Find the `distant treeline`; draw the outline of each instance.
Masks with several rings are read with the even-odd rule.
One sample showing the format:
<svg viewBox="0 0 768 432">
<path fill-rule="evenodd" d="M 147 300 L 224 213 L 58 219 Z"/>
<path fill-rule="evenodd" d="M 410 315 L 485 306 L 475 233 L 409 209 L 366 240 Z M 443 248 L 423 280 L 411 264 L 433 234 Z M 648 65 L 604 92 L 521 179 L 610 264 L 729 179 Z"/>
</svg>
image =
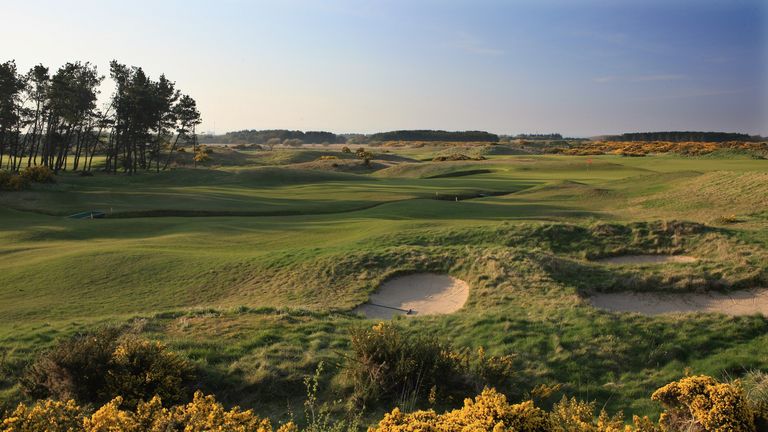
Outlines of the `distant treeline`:
<svg viewBox="0 0 768 432">
<path fill-rule="evenodd" d="M 299 140 L 304 143 L 316 144 L 323 143 L 341 143 L 346 142 L 345 138 L 330 132 L 320 131 L 309 131 L 305 132 L 296 130 L 294 131 L 288 130 L 277 129 L 273 130 L 245 130 L 230 132 L 223 135 L 205 135 L 200 138 L 200 142 L 211 143 L 238 144 L 265 144 L 272 140 L 278 140 L 281 142 L 288 140 Z"/>
<path fill-rule="evenodd" d="M 603 140 L 612 141 L 656 141 L 679 142 L 716 142 L 739 141 L 756 141 L 762 139 L 758 136 L 751 136 L 747 134 L 739 133 L 713 132 L 687 131 L 669 131 L 665 132 L 653 132 L 627 133 L 602 137 Z"/>
<path fill-rule="evenodd" d="M 373 134 L 369 138 L 370 141 L 434 141 L 457 142 L 498 142 L 500 136 L 483 131 L 458 131 L 454 132 L 439 130 L 400 130 L 398 131 L 385 132 Z"/>
<path fill-rule="evenodd" d="M 512 139 L 539 140 L 562 140 L 563 136 L 558 133 L 552 133 L 548 134 L 519 134 L 509 137 Z"/>
</svg>

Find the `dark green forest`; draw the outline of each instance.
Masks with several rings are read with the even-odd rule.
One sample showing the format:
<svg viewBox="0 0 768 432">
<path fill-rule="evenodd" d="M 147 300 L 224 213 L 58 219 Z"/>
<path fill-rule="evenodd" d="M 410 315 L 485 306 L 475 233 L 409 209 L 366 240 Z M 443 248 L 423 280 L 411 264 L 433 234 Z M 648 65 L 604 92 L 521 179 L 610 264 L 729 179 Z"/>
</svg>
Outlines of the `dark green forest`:
<svg viewBox="0 0 768 432">
<path fill-rule="evenodd" d="M 400 130 L 396 131 L 384 132 L 372 134 L 369 138 L 372 141 L 435 141 L 458 142 L 498 142 L 500 136 L 484 131 L 458 131 L 428 130 Z"/>
<path fill-rule="evenodd" d="M 228 132 L 223 135 L 204 135 L 200 136 L 200 143 L 207 143 L 238 144 L 266 144 L 273 140 L 279 140 L 281 143 L 287 140 L 299 140 L 303 143 L 313 144 L 328 143 L 341 143 L 346 142 L 345 138 L 330 132 L 320 131 L 307 131 L 275 129 L 271 130 L 244 130 Z"/>
<path fill-rule="evenodd" d="M 619 141 L 656 141 L 679 142 L 715 142 L 738 141 L 758 141 L 762 138 L 758 136 L 752 136 L 742 133 L 711 132 L 689 131 L 668 131 L 666 132 L 649 132 L 627 133 L 603 137 L 604 140 Z"/>
</svg>

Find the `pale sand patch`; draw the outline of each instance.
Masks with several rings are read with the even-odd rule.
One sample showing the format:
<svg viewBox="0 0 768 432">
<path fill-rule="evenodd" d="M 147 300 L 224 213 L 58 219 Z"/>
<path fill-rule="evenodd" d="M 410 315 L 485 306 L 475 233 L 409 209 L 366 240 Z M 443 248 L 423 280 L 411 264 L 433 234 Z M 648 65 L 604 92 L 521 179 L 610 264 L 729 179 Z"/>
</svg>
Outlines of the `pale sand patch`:
<svg viewBox="0 0 768 432">
<path fill-rule="evenodd" d="M 459 279 L 446 275 L 426 273 L 396 277 L 385 282 L 375 293 L 371 295 L 368 302 L 355 308 L 353 312 L 361 313 L 370 318 L 376 318 L 389 319 L 396 315 L 416 316 L 421 315 L 445 314 L 457 311 L 465 304 L 469 294 L 469 287 L 467 283 Z"/>
<path fill-rule="evenodd" d="M 699 312 L 720 313 L 731 315 L 748 315 L 760 313 L 768 317 L 768 288 L 753 289 L 737 291 L 725 294 L 716 292 L 704 293 L 651 293 L 647 292 L 597 293 L 591 296 L 589 300 L 593 306 L 616 312 L 635 312 L 647 315 L 652 315 Z"/>
<path fill-rule="evenodd" d="M 620 256 L 599 259 L 594 261 L 595 262 L 605 264 L 651 264 L 674 263 L 692 263 L 697 261 L 697 258 L 683 255 L 626 255 Z"/>
</svg>

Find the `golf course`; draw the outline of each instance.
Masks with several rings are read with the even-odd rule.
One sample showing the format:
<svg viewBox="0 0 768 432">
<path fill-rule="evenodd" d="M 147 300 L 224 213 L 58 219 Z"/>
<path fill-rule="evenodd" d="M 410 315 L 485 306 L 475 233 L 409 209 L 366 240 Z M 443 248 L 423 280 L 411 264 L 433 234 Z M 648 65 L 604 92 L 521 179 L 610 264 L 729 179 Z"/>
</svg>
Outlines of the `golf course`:
<svg viewBox="0 0 768 432">
<path fill-rule="evenodd" d="M 0 367 L 0 399 L 7 408 L 26 399 L 19 378 L 31 360 L 63 339 L 109 326 L 123 327 L 144 338 L 160 341 L 196 367 L 196 386 L 224 403 L 255 409 L 261 414 L 285 421 L 286 406 L 300 410 L 306 393 L 304 380 L 323 363 L 319 392 L 326 399 L 348 399 L 354 390 L 344 370 L 350 356 L 350 332 L 386 321 L 409 334 L 431 336 L 461 349 L 505 357 L 514 365 L 505 390 L 511 401 L 532 396 L 537 385 L 555 389 L 540 400 L 545 407 L 566 395 L 595 402 L 610 412 L 657 416 L 661 407 L 648 398 L 658 387 L 693 373 L 731 380 L 768 367 L 768 160 L 725 152 L 699 156 L 664 153 L 635 157 L 608 155 L 580 156 L 518 152 L 505 145 L 465 146 L 457 145 L 370 147 L 374 158 L 367 164 L 336 147 L 239 150 L 212 144 L 209 162 L 123 176 L 95 171 L 91 177 L 62 170 L 53 183 L 0 193 Z M 365 417 L 374 419 L 393 405 L 368 403 Z M 676 296 L 671 307 L 643 309 L 636 303 L 665 304 L 664 296 Z M 438 160 L 444 154 L 483 154 L 468 160 Z M 80 212 L 103 212 L 103 218 L 69 218 Z M 454 407 L 460 400 L 447 398 L 437 406 Z M 734 298 L 744 307 L 728 309 Z"/>
</svg>

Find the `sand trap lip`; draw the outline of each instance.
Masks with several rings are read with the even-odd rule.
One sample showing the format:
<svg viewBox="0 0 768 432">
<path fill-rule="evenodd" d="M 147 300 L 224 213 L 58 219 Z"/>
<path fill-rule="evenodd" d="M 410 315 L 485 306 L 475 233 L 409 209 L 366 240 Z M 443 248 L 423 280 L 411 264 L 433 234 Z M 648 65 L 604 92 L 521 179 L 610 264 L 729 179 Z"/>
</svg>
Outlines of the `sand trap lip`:
<svg viewBox="0 0 768 432">
<path fill-rule="evenodd" d="M 421 273 L 392 278 L 385 282 L 375 293 L 371 295 L 368 302 L 356 308 L 352 311 L 363 314 L 369 318 L 381 318 L 388 319 L 398 315 L 416 316 L 452 313 L 460 309 L 465 303 L 469 294 L 469 288 L 466 282 L 447 275 L 430 273 Z"/>
<path fill-rule="evenodd" d="M 615 312 L 635 312 L 647 315 L 674 314 L 699 312 L 712 313 L 721 313 L 729 315 L 741 315 L 762 314 L 768 317 L 768 288 L 760 288 L 758 289 L 744 290 L 727 293 L 655 293 L 645 292 L 597 293 L 589 297 L 590 303 L 596 307 Z"/>
<path fill-rule="evenodd" d="M 625 255 L 619 256 L 605 258 L 594 260 L 594 262 L 604 264 L 614 264 L 618 265 L 629 264 L 652 264 L 675 263 L 692 263 L 698 261 L 698 259 L 694 257 L 682 255 Z"/>
</svg>

